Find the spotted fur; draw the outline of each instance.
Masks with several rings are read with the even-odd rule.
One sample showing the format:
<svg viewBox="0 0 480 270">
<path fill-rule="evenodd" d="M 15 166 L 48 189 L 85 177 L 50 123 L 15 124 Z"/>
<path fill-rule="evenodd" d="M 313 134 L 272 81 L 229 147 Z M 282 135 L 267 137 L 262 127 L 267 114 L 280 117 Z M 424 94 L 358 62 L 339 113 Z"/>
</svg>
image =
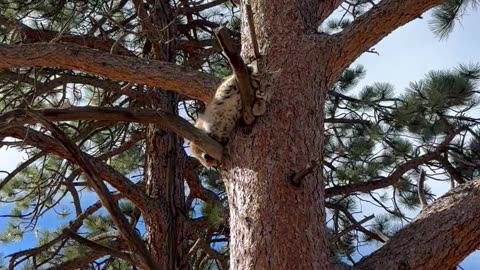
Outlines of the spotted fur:
<svg viewBox="0 0 480 270">
<path fill-rule="evenodd" d="M 221 83 L 217 89 L 213 98 L 207 105 L 203 114 L 199 115 L 195 123 L 195 127 L 204 131 L 212 138 L 224 145 L 227 143 L 231 133 L 242 115 L 242 102 L 238 84 L 234 75 L 231 75 Z M 248 66 L 250 74 L 252 86 L 257 98 L 265 98 L 265 89 L 261 86 L 261 82 L 264 84 L 263 79 L 256 66 Z M 190 143 L 190 148 L 192 155 L 196 158 L 206 167 L 219 166 L 218 162 L 207 154 L 195 144 Z M 265 79 L 265 86 L 269 86 L 268 79 Z"/>
</svg>

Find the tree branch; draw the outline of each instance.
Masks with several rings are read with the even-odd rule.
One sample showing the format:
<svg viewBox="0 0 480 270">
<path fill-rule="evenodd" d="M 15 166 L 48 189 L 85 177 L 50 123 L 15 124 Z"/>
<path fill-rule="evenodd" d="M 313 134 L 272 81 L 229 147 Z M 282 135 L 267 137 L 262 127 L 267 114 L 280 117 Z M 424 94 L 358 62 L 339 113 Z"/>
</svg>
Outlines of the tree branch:
<svg viewBox="0 0 480 270">
<path fill-rule="evenodd" d="M 68 236 L 70 238 L 76 241 L 80 244 L 86 246 L 95 251 L 110 255 L 124 260 L 132 263 L 135 264 L 130 255 L 126 253 L 119 251 L 116 249 L 97 243 L 90 240 L 81 236 L 67 228 L 62 230 L 62 232 Z"/>
<path fill-rule="evenodd" d="M 195 158 L 187 157 L 184 168 L 185 169 L 184 176 L 190 191 L 190 193 L 193 197 L 198 198 L 208 203 L 213 205 L 221 201 L 218 195 L 203 186 L 198 178 L 198 174 L 194 170 L 200 166 L 201 166 L 199 162 Z"/>
<path fill-rule="evenodd" d="M 96 250 L 89 250 L 84 253 L 80 256 L 63 262 L 59 264 L 45 269 L 46 270 L 62 270 L 81 269 L 85 269 L 87 264 L 91 263 L 104 256 L 109 255 L 107 252 L 103 251 L 103 252 Z M 108 245 L 109 249 L 114 249 L 121 250 L 124 245 L 118 241 L 111 241 Z"/>
<path fill-rule="evenodd" d="M 186 67 L 176 65 L 172 63 L 116 55 L 72 44 L 63 44 L 40 43 L 36 44 L 12 45 L 0 45 L 0 69 L 5 68 L 13 68 L 39 66 L 44 67 L 55 67 L 76 70 L 105 77 L 114 80 L 127 81 L 170 90 L 189 97 L 193 99 L 197 99 L 207 103 L 210 99 L 220 80 L 210 75 L 205 74 Z"/>
<path fill-rule="evenodd" d="M 243 118 L 244 122 L 248 125 L 252 124 L 255 119 L 252 111 L 253 103 L 255 98 L 255 94 L 252 87 L 250 77 L 247 66 L 245 64 L 238 51 L 236 51 L 233 41 L 230 37 L 230 33 L 226 27 L 222 27 L 215 29 L 215 33 L 225 55 L 230 63 L 231 67 L 237 81 L 240 92 L 242 103 Z"/>
<path fill-rule="evenodd" d="M 347 27 L 339 34 L 335 36 L 329 46 L 332 52 L 328 70 L 332 70 L 334 75 L 332 79 L 337 77 L 349 65 L 363 53 L 368 50 L 393 31 L 418 17 L 426 11 L 439 4 L 442 0 L 383 0 L 374 7 L 364 14 L 356 19 L 352 24 Z M 322 50 L 329 51 L 328 49 L 322 48 Z"/>
<path fill-rule="evenodd" d="M 426 173 L 422 168 L 418 179 L 417 187 L 418 186 L 417 192 L 419 197 L 419 200 L 421 205 L 421 209 L 427 208 L 428 204 L 425 194 L 425 183 Z"/>
<path fill-rule="evenodd" d="M 193 142 L 200 147 L 205 150 L 208 154 L 216 159 L 221 160 L 223 156 L 223 147 L 205 133 L 196 128 L 186 120 L 176 115 L 167 112 L 141 109 L 137 110 L 132 109 L 107 107 L 103 108 L 99 107 L 71 107 L 67 109 L 56 109 L 30 110 L 33 112 L 51 121 L 99 120 L 113 121 L 118 122 L 135 122 L 145 124 L 155 124 L 163 129 L 172 131 L 179 135 Z M 36 121 L 27 115 L 27 111 L 23 109 L 16 109 L 0 115 L 0 132 L 5 128 L 13 126 L 17 126 L 29 123 L 33 123 Z"/>
<path fill-rule="evenodd" d="M 424 209 L 414 221 L 396 234 L 381 248 L 359 262 L 356 269 L 382 269 L 399 269 L 398 266 L 405 265 L 413 269 L 431 270 L 442 269 L 452 269 L 467 256 L 480 246 L 480 194 L 480 181 L 476 180 L 459 186 L 448 193 L 431 205 Z"/>
<path fill-rule="evenodd" d="M 56 138 L 67 151 L 75 162 L 84 172 L 90 185 L 95 191 L 99 197 L 102 204 L 108 211 L 114 223 L 117 227 L 133 254 L 138 260 L 138 263 L 147 269 L 159 269 L 152 258 L 139 234 L 130 226 L 128 221 L 119 208 L 117 200 L 115 200 L 99 175 L 99 172 L 95 170 L 91 163 L 91 159 L 82 152 L 62 131 L 48 120 L 34 113 L 29 111 L 28 114 L 32 117 L 37 119 L 45 128 L 51 132 L 52 136 Z"/>
<path fill-rule="evenodd" d="M 445 137 L 444 141 L 432 152 L 428 153 L 412 159 L 406 162 L 401 165 L 392 173 L 387 177 L 381 177 L 380 179 L 370 180 L 364 182 L 347 185 L 328 188 L 325 190 L 325 194 L 326 198 L 328 198 L 339 195 L 346 195 L 357 192 L 369 192 L 376 189 L 385 188 L 395 184 L 400 180 L 403 175 L 410 170 L 415 168 L 429 161 L 438 159 L 443 151 L 445 151 L 446 148 L 451 141 L 455 137 L 456 133 L 451 133 Z"/>
<path fill-rule="evenodd" d="M 149 199 L 140 191 L 138 187 L 127 178 L 116 171 L 110 166 L 105 164 L 102 160 L 86 155 L 86 158 L 90 159 L 90 164 L 98 173 L 100 177 L 101 177 L 133 203 L 143 212 L 148 211 Z M 74 162 L 73 157 L 54 139 L 35 130 L 23 127 L 11 127 L 9 128 L 0 128 L 0 134 L 6 136 L 12 137 L 21 140 L 26 144 L 31 145 L 44 151 L 72 161 Z"/>
</svg>

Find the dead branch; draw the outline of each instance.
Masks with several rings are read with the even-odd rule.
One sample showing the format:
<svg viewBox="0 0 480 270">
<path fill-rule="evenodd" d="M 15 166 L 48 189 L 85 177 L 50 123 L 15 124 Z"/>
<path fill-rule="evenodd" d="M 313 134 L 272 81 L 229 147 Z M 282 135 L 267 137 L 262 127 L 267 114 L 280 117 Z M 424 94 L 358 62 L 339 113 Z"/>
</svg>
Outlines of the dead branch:
<svg viewBox="0 0 480 270">
<path fill-rule="evenodd" d="M 350 222 L 354 224 L 357 224 L 355 228 L 356 229 L 371 238 L 376 240 L 380 242 L 384 242 L 384 240 L 377 234 L 363 227 L 354 217 L 347 209 L 340 205 L 329 202 L 325 202 L 325 206 L 328 208 L 338 210 L 336 211 L 341 211 Z"/>
<path fill-rule="evenodd" d="M 428 206 L 427 200 L 426 200 L 424 188 L 426 175 L 425 171 L 422 169 L 421 169 L 417 184 L 418 186 L 418 191 L 417 189 L 419 199 L 421 206 L 422 210 L 423 209 Z"/>
<path fill-rule="evenodd" d="M 306 167 L 301 170 L 294 175 L 291 180 L 291 183 L 295 186 L 299 187 L 301 184 L 304 178 L 313 172 L 315 169 L 316 168 L 321 165 L 321 161 L 320 158 L 316 158 L 318 159 L 313 160 L 309 163 L 306 166 Z"/>
<path fill-rule="evenodd" d="M 230 64 L 239 86 L 242 102 L 243 119 L 245 124 L 250 125 L 254 122 L 255 118 L 253 114 L 252 109 L 255 98 L 255 94 L 252 87 L 250 77 L 247 66 L 245 64 L 239 53 L 235 48 L 233 41 L 230 36 L 228 29 L 225 27 L 219 27 L 214 30 L 218 41 L 222 48 L 222 49 Z"/>
<path fill-rule="evenodd" d="M 376 216 L 372 214 L 372 215 L 364 217 L 362 220 L 354 222 L 351 226 L 347 227 L 346 229 L 339 233 L 334 236 L 331 241 L 335 242 L 339 240 L 342 237 L 351 231 L 358 228 L 359 227 L 363 224 L 367 222 L 375 217 Z"/>
<path fill-rule="evenodd" d="M 130 255 L 126 253 L 119 251 L 116 249 L 97 243 L 90 240 L 81 236 L 67 228 L 66 228 L 61 231 L 64 233 L 70 238 L 76 241 L 80 244 L 85 246 L 97 252 L 99 252 L 113 256 L 135 264 Z"/>
</svg>

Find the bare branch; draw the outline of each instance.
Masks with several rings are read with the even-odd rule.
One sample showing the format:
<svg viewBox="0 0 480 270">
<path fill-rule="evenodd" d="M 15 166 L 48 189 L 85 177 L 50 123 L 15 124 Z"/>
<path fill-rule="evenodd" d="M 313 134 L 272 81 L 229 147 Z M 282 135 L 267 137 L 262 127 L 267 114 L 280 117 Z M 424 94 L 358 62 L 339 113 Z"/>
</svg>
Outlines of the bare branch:
<svg viewBox="0 0 480 270">
<path fill-rule="evenodd" d="M 174 91 L 182 95 L 205 102 L 209 101 L 220 80 L 214 77 L 194 70 L 186 67 L 176 65 L 172 63 L 116 55 L 72 44 L 64 44 L 40 43 L 42 44 L 0 45 L 0 69 L 5 68 L 13 68 L 39 66 L 44 67 L 55 67 L 76 70 L 109 78 L 113 80 L 126 81 L 162 88 L 166 90 Z"/>
<path fill-rule="evenodd" d="M 253 103 L 255 98 L 255 94 L 251 85 L 250 75 L 249 74 L 248 69 L 240 55 L 236 50 L 227 28 L 225 27 L 222 27 L 215 29 L 215 33 L 225 55 L 229 61 L 236 79 L 237 80 L 242 102 L 243 119 L 246 125 L 252 124 L 255 119 L 252 110 Z"/>
<path fill-rule="evenodd" d="M 385 188 L 395 184 L 399 181 L 404 174 L 410 170 L 415 168 L 429 161 L 438 159 L 443 151 L 445 151 L 446 148 L 451 141 L 455 137 L 456 133 L 451 133 L 445 137 L 444 141 L 432 152 L 428 153 L 412 159 L 406 162 L 401 165 L 393 172 L 387 177 L 380 177 L 379 179 L 369 180 L 365 182 L 358 183 L 342 186 L 333 187 L 325 189 L 325 194 L 326 198 L 328 198 L 339 195 L 346 195 L 357 192 L 369 192 L 376 189 Z"/>
<path fill-rule="evenodd" d="M 468 255 L 477 249 L 480 245 L 480 218 L 480 181 L 473 181 L 456 188 L 423 210 L 414 221 L 396 234 L 382 247 L 358 263 L 358 269 L 366 268 L 371 270 L 396 269 L 400 265 L 406 265 L 413 269 L 431 270 L 442 269 L 452 269 Z"/>
<path fill-rule="evenodd" d="M 90 240 L 81 236 L 67 228 L 62 231 L 64 233 L 70 238 L 76 241 L 80 244 L 88 247 L 91 249 L 101 253 L 110 255 L 131 262 L 135 264 L 130 255 L 123 252 L 121 252 L 116 249 L 97 243 Z"/>
<path fill-rule="evenodd" d="M 421 204 L 421 209 L 423 209 L 428 206 L 427 200 L 426 200 L 424 187 L 425 183 L 426 173 L 422 168 L 419 176 L 417 186 L 418 184 L 418 190 L 417 190 L 419 198 L 419 200 Z"/>
<path fill-rule="evenodd" d="M 342 212 L 351 223 L 356 224 L 357 224 L 354 228 L 363 233 L 369 237 L 376 240 L 380 242 L 384 242 L 384 241 L 377 233 L 369 231 L 369 230 L 365 228 L 355 219 L 353 215 L 349 210 L 342 206 L 337 204 L 333 204 L 333 203 L 327 201 L 326 203 L 325 201 L 325 206 L 328 208 L 337 210 Z"/>
<path fill-rule="evenodd" d="M 137 110 L 133 109 L 107 107 L 103 108 L 99 107 L 71 107 L 67 109 L 55 109 L 33 110 L 31 111 L 51 121 L 98 120 L 103 120 L 119 122 L 135 122 L 145 124 L 155 124 L 163 129 L 172 131 L 179 135 L 193 142 L 205 150 L 208 154 L 216 159 L 221 160 L 223 156 L 223 147 L 205 133 L 196 128 L 186 120 L 174 114 L 161 111 L 148 110 L 142 109 Z M 0 115 L 0 131 L 6 127 L 17 126 L 28 123 L 35 123 L 34 119 L 28 116 L 25 109 L 17 109 Z"/>
<path fill-rule="evenodd" d="M 317 158 L 308 163 L 306 166 L 295 174 L 293 176 L 291 180 L 291 183 L 295 186 L 299 187 L 305 177 L 314 172 L 315 169 L 320 165 L 321 165 L 321 159 L 319 158 Z"/>
<path fill-rule="evenodd" d="M 68 260 L 57 265 L 46 269 L 47 270 L 62 270 L 81 269 L 85 269 L 86 265 L 104 256 L 108 255 L 106 251 L 102 252 L 97 250 L 91 250 L 86 252 L 80 256 L 70 260 Z M 112 241 L 107 245 L 111 249 L 118 249 L 116 250 L 122 249 L 123 245 L 117 241 Z"/>
<path fill-rule="evenodd" d="M 342 237 L 351 231 L 361 226 L 362 224 L 367 222 L 375 217 L 376 216 L 372 214 L 372 215 L 364 217 L 363 219 L 359 221 L 355 221 L 352 225 L 348 227 L 344 230 L 333 237 L 332 241 L 337 241 Z"/>
</svg>

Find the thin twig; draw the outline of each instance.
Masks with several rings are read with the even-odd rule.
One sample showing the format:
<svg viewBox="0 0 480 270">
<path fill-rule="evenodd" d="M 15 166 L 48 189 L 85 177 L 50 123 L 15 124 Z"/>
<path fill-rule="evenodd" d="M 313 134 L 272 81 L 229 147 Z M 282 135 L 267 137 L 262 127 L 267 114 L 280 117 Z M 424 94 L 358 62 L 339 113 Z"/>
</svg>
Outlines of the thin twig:
<svg viewBox="0 0 480 270">
<path fill-rule="evenodd" d="M 368 216 L 357 222 L 356 222 L 341 232 L 335 235 L 332 239 L 333 243 L 334 242 L 338 241 L 341 237 L 345 235 L 351 231 L 357 228 L 364 223 L 374 218 L 376 216 L 372 214 L 373 215 Z"/>
<path fill-rule="evenodd" d="M 425 196 L 424 185 L 426 174 L 424 170 L 422 168 L 418 179 L 418 195 L 422 210 L 423 209 L 428 206 L 428 204 Z"/>
</svg>

